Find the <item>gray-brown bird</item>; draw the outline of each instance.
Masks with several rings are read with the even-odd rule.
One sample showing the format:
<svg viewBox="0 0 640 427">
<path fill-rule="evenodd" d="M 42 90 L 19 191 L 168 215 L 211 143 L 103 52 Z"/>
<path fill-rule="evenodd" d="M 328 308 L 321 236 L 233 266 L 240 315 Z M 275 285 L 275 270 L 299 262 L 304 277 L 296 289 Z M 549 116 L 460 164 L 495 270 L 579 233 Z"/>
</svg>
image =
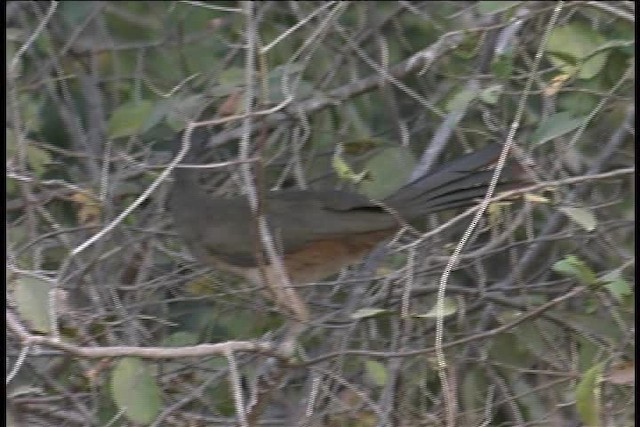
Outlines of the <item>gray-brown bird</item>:
<svg viewBox="0 0 640 427">
<path fill-rule="evenodd" d="M 498 144 L 491 144 L 479 150 L 462 156 L 441 166 L 403 186 L 390 196 L 377 203 L 358 193 L 333 190 L 284 190 L 267 192 L 262 205 L 270 230 L 292 285 L 304 284 L 324 279 L 359 261 L 378 244 L 396 233 L 404 222 L 409 222 L 426 214 L 475 204 L 484 196 L 493 173 L 493 169 L 483 170 L 496 161 L 502 147 Z M 287 309 L 300 321 L 307 321 L 309 316 L 306 305 L 292 288 L 286 286 L 266 257 L 257 257 L 256 228 L 252 223 L 255 219 L 245 196 L 225 197 L 213 197 L 202 188 L 198 180 L 198 169 L 178 168 L 174 170 L 174 183 L 170 198 L 170 204 L 176 229 L 195 257 L 206 265 L 242 276 L 259 287 L 266 278 L 266 285 L 278 305 Z M 511 160 L 504 170 L 496 190 L 501 191 L 517 188 L 526 182 L 520 165 Z M 191 148 L 182 163 L 198 163 L 198 154 L 207 139 L 207 132 L 197 129 L 192 135 Z M 260 258 L 266 262 L 261 273 Z M 179 147 L 182 135 L 175 142 Z"/>
</svg>

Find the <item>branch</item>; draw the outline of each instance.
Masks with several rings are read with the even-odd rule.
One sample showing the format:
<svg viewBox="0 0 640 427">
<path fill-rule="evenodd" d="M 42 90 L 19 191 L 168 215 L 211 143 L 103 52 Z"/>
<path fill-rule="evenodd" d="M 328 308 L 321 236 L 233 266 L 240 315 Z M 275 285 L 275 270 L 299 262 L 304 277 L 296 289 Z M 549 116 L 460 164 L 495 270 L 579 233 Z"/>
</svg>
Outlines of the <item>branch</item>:
<svg viewBox="0 0 640 427">
<path fill-rule="evenodd" d="M 112 357 L 135 356 L 147 359 L 170 359 L 190 357 L 202 357 L 219 355 L 224 356 L 230 352 L 248 352 L 264 354 L 283 360 L 283 356 L 276 350 L 276 346 L 266 342 L 244 341 L 229 341 L 213 344 L 202 344 L 193 346 L 177 347 L 147 347 L 125 346 L 91 347 L 84 347 L 60 341 L 50 337 L 34 335 L 28 332 L 21 324 L 17 317 L 10 310 L 6 310 L 7 329 L 20 339 L 22 345 L 26 347 L 37 346 L 51 347 L 76 356 L 86 358 L 99 358 Z"/>
<path fill-rule="evenodd" d="M 302 113 L 309 114 L 341 103 L 356 96 L 376 89 L 388 83 L 390 77 L 401 79 L 411 73 L 419 71 L 427 67 L 447 51 L 456 47 L 464 39 L 462 34 L 457 32 L 445 34 L 430 46 L 418 52 L 407 59 L 385 71 L 383 75 L 376 73 L 370 76 L 335 89 L 329 92 L 322 97 L 316 97 L 288 106 L 286 110 L 298 115 Z M 291 119 L 291 114 L 285 112 L 271 114 L 258 123 L 252 123 L 249 131 L 253 133 L 260 128 L 272 128 Z M 212 145 L 217 146 L 241 138 L 243 133 L 246 129 L 239 127 L 218 134 L 212 138 Z"/>
<path fill-rule="evenodd" d="M 582 286 L 578 286 L 569 292 L 554 299 L 526 313 L 522 313 L 516 320 L 496 328 L 480 333 L 466 337 L 444 343 L 441 347 L 442 350 L 475 341 L 489 338 L 508 331 L 526 321 L 541 315 L 546 311 L 563 302 L 579 295 L 587 289 Z M 326 354 L 299 364 L 295 367 L 305 367 L 314 365 L 324 361 L 338 357 L 353 356 L 359 356 L 385 358 L 393 358 L 423 355 L 432 355 L 436 350 L 435 346 L 414 350 L 395 352 L 372 351 L 362 350 L 347 350 Z"/>
</svg>

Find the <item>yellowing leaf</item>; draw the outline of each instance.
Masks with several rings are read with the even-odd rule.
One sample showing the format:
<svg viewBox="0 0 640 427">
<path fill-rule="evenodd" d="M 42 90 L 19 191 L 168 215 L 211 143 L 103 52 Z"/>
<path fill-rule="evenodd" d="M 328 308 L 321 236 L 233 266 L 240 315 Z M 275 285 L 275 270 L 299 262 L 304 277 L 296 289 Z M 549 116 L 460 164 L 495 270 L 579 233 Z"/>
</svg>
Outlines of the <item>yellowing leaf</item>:
<svg viewBox="0 0 640 427">
<path fill-rule="evenodd" d="M 102 206 L 95 196 L 92 195 L 90 191 L 83 191 L 77 192 L 70 196 L 70 199 L 80 206 L 77 212 L 77 218 L 80 225 L 87 226 L 94 226 L 99 225 L 102 211 Z"/>
<path fill-rule="evenodd" d="M 492 227 L 496 227 L 504 221 L 504 215 L 506 207 L 510 206 L 513 203 L 509 201 L 499 201 L 490 203 L 487 209 L 487 214 L 489 222 Z"/>
<path fill-rule="evenodd" d="M 551 81 L 549 85 L 543 89 L 544 95 L 548 97 L 557 94 L 567 80 L 569 80 L 571 76 L 568 74 L 561 74 L 554 77 Z"/>
<path fill-rule="evenodd" d="M 351 314 L 350 318 L 357 320 L 372 317 L 376 317 L 385 314 L 391 313 L 391 311 L 385 309 L 375 308 L 362 308 Z"/>
<path fill-rule="evenodd" d="M 534 203 L 550 203 L 550 201 L 548 198 L 532 193 L 525 193 L 524 198 L 527 201 Z"/>
<path fill-rule="evenodd" d="M 355 173 L 348 163 L 338 154 L 335 154 L 332 159 L 332 166 L 334 170 L 340 179 L 352 182 L 353 183 L 359 183 L 368 175 L 366 170 L 359 173 Z"/>
<path fill-rule="evenodd" d="M 449 298 L 444 298 L 442 310 L 440 310 L 437 304 L 428 312 L 424 314 L 420 314 L 414 315 L 411 317 L 420 318 L 430 318 L 445 317 L 456 313 L 457 309 L 457 304 L 453 299 Z"/>
<path fill-rule="evenodd" d="M 597 221 L 593 213 L 589 209 L 585 208 L 564 207 L 560 207 L 558 210 L 562 212 L 570 218 L 574 222 L 580 226 L 587 231 L 593 231 L 596 227 Z"/>
</svg>

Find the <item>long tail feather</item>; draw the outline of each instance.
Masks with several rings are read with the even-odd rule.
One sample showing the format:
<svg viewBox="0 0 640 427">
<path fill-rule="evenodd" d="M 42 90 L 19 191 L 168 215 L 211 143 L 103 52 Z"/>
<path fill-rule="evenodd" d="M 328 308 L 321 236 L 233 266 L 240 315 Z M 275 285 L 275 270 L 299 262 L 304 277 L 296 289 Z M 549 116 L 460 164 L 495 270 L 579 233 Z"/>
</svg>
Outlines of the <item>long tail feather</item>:
<svg viewBox="0 0 640 427">
<path fill-rule="evenodd" d="M 429 174 L 422 176 L 400 188 L 396 193 L 385 200 L 388 205 L 398 210 L 400 214 L 408 218 L 432 212 L 473 205 L 484 196 L 493 175 L 493 169 L 485 170 L 478 170 L 488 167 L 497 160 L 502 148 L 499 144 L 492 144 L 480 150 L 463 156 L 434 170 Z M 502 172 L 496 191 L 499 192 L 513 189 L 523 185 L 527 182 L 521 165 L 514 161 L 509 161 Z"/>
</svg>

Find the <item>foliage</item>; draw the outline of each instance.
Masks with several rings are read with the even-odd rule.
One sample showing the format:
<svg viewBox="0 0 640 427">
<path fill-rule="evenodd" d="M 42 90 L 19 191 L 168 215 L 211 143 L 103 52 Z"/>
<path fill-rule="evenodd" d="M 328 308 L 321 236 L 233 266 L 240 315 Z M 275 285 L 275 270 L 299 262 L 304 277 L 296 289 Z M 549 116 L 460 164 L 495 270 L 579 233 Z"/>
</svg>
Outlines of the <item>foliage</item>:
<svg viewBox="0 0 640 427">
<path fill-rule="evenodd" d="M 383 261 L 373 259 L 330 282 L 305 286 L 302 294 L 311 302 L 313 323 L 301 338 L 299 353 L 267 404 L 266 416 L 276 425 L 446 425 L 446 403 L 456 402 L 452 425 L 630 425 L 634 417 L 634 240 L 633 124 L 634 14 L 629 2 L 90 2 L 10 2 L 7 6 L 7 301 L 33 335 L 53 336 L 56 319 L 61 341 L 92 349 L 115 346 L 181 348 L 202 343 L 279 340 L 286 333 L 286 317 L 243 281 L 196 264 L 173 233 L 166 206 L 167 181 L 107 233 L 104 228 L 141 197 L 179 149 L 172 137 L 191 120 L 223 120 L 214 128 L 222 143 L 207 161 L 237 160 L 247 96 L 254 112 L 274 111 L 251 116 L 250 154 L 261 157 L 263 188 L 347 188 L 373 198 L 385 197 L 433 158 L 448 159 L 492 141 L 504 142 L 512 128 L 519 154 L 540 186 L 525 197 L 496 204 L 464 250 L 447 283 L 445 306 L 439 311 L 436 296 L 442 272 L 468 222 L 446 222 L 459 212 L 433 215 L 392 241 Z M 245 402 L 258 388 L 254 382 L 271 363 L 253 353 L 235 353 L 235 363 L 222 356 L 148 360 L 138 357 L 87 359 L 37 345 L 21 360 L 24 343 L 9 328 L 6 339 L 9 366 L 18 368 L 8 387 L 8 410 L 16 425 L 235 425 L 240 408 L 230 372 L 241 376 Z M 236 165 L 203 177 L 217 194 L 239 193 Z M 437 316 L 444 315 L 444 368 L 433 355 Z M 247 47 L 254 48 L 254 69 L 248 69 Z M 441 381 L 442 369 L 454 386 L 444 390 Z M 97 243 L 77 251 L 99 232 Z"/>
</svg>

